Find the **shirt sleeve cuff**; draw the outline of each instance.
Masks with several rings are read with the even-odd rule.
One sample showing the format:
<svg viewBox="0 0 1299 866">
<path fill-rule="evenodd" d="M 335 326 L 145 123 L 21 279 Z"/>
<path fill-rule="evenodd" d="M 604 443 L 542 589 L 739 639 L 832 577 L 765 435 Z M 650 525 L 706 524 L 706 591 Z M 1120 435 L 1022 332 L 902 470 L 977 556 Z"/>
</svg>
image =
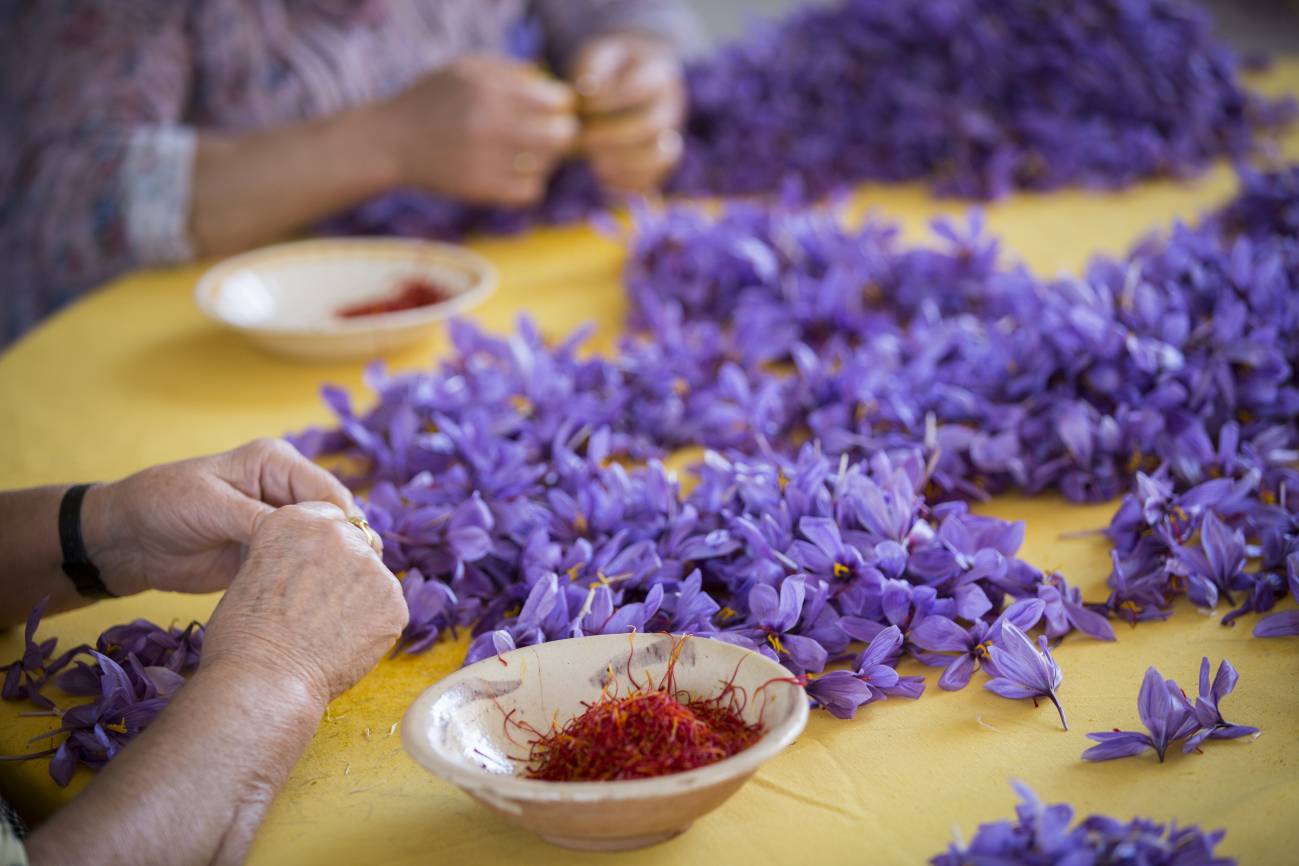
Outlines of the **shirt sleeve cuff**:
<svg viewBox="0 0 1299 866">
<path fill-rule="evenodd" d="M 135 261 L 144 265 L 177 263 L 191 260 L 194 256 L 194 247 L 188 228 L 193 171 L 197 141 L 195 130 L 189 127 L 170 125 L 139 128 L 131 132 L 122 178 L 128 242 Z"/>
</svg>

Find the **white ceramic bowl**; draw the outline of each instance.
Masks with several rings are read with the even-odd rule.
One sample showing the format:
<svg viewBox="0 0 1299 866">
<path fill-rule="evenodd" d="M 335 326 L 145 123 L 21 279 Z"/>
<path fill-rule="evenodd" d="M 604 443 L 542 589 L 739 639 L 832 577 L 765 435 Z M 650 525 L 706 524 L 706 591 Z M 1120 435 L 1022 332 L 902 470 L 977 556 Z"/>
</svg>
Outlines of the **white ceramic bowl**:
<svg viewBox="0 0 1299 866">
<path fill-rule="evenodd" d="M 457 245 L 401 238 L 330 238 L 299 241 L 267 247 L 230 258 L 212 267 L 201 277 L 196 290 L 197 305 L 207 316 L 241 332 L 257 344 L 276 353 L 300 359 L 321 360 L 369 357 L 428 338 L 446 317 L 467 311 L 490 295 L 498 281 L 494 267 L 480 255 Z M 352 318 L 337 316 L 340 309 L 393 295 L 402 283 L 413 278 L 426 279 L 450 291 L 453 296 L 447 301 L 409 310 Z"/>
<path fill-rule="evenodd" d="M 721 804 L 763 764 L 796 739 L 808 720 L 808 701 L 801 686 L 779 679 L 791 676 L 783 667 L 760 654 L 730 644 L 702 638 L 686 638 L 674 672 L 676 686 L 700 697 L 715 697 L 730 678 L 750 696 L 743 714 L 750 723 L 761 717 L 765 732 L 755 744 L 729 758 L 691 771 L 647 779 L 604 782 L 549 782 L 523 777 L 527 737 L 514 729 L 506 736 L 506 712 L 544 732 L 583 711 L 582 702 L 598 701 L 612 674 L 616 692 L 625 694 L 635 688 L 628 678 L 628 664 L 637 683 L 661 681 L 676 637 L 662 634 L 621 634 L 569 639 L 523 648 L 470 665 L 430 687 L 411 705 L 402 722 L 402 741 L 409 754 L 424 767 L 452 782 L 505 819 L 533 831 L 556 845 L 591 850 L 624 850 L 662 842 L 686 830 L 695 819 Z"/>
</svg>

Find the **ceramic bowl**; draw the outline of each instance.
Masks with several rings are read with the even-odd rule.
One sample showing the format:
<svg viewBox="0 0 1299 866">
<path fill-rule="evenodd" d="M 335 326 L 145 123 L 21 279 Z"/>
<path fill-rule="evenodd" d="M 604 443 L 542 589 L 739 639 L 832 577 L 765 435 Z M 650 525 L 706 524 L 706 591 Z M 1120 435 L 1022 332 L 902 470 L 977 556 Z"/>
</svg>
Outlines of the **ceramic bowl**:
<svg viewBox="0 0 1299 866">
<path fill-rule="evenodd" d="M 716 640 L 660 634 L 620 634 L 561 640 L 515 650 L 463 668 L 426 690 L 407 711 L 402 723 L 402 739 L 407 752 L 424 767 L 455 784 L 504 819 L 535 832 L 551 843 L 578 849 L 611 851 L 642 847 L 664 841 L 684 832 L 695 819 L 720 805 L 766 762 L 797 738 L 808 718 L 808 702 L 802 687 L 788 681 L 789 672 L 763 655 Z M 544 731 L 581 713 L 583 702 L 597 701 L 607 688 L 626 695 L 638 683 L 661 682 L 675 641 L 684 640 L 674 672 L 676 686 L 700 697 L 715 697 L 730 679 L 749 696 L 743 715 L 749 722 L 761 719 L 765 732 L 755 744 L 731 757 L 699 769 L 655 778 L 604 782 L 548 782 L 524 777 L 528 736 L 506 730 L 505 713 Z"/>
<path fill-rule="evenodd" d="M 310 361 L 369 357 L 428 338 L 449 315 L 463 313 L 491 295 L 497 280 L 495 269 L 485 258 L 465 248 L 450 244 L 399 238 L 333 238 L 298 241 L 262 248 L 222 261 L 203 274 L 196 288 L 197 304 L 206 315 L 244 334 L 256 344 L 281 355 Z M 427 280 L 451 292 L 450 300 L 408 310 L 351 318 L 339 317 L 340 309 L 393 295 L 404 282 L 417 278 Z"/>
</svg>

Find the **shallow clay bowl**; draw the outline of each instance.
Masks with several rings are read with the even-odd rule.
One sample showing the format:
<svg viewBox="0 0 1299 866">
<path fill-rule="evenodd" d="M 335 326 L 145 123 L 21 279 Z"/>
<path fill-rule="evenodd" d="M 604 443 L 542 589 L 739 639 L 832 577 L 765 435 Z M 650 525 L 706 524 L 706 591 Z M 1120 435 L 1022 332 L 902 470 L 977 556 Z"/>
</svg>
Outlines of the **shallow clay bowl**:
<svg viewBox="0 0 1299 866">
<path fill-rule="evenodd" d="M 266 350 L 300 360 L 332 360 L 366 358 L 429 338 L 447 317 L 466 312 L 491 294 L 498 280 L 495 269 L 485 258 L 461 246 L 404 238 L 331 238 L 291 242 L 259 249 L 222 261 L 203 274 L 196 288 L 196 302 L 205 315 L 241 333 Z M 338 315 L 341 309 L 390 297 L 410 280 L 428 281 L 447 291 L 447 300 L 410 309 L 348 318 Z"/>
<path fill-rule="evenodd" d="M 621 634 L 562 640 L 516 650 L 470 665 L 427 689 L 406 712 L 402 725 L 402 742 L 410 755 L 430 771 L 452 782 L 506 820 L 533 831 L 554 844 L 588 850 L 623 850 L 655 844 L 685 831 L 695 819 L 719 806 L 767 761 L 792 742 L 804 730 L 809 705 L 802 687 L 779 679 L 791 676 L 782 666 L 760 654 L 721 641 L 656 634 Z M 581 713 L 585 702 L 597 702 L 605 691 L 625 695 L 648 682 L 659 683 L 665 674 L 674 643 L 684 640 L 674 671 L 676 687 L 702 698 L 716 697 L 730 680 L 749 697 L 742 715 L 751 723 L 761 719 L 765 732 L 754 745 L 722 761 L 690 771 L 655 778 L 606 782 L 547 782 L 524 777 L 528 736 L 512 726 L 507 733 L 505 713 L 543 732 Z"/>
</svg>

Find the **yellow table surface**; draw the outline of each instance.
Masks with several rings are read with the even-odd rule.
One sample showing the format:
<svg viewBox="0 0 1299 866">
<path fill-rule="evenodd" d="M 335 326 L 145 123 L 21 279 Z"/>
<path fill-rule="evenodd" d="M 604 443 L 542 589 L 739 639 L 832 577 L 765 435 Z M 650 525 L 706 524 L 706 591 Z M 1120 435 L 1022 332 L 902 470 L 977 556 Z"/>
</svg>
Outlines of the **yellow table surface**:
<svg viewBox="0 0 1299 866">
<path fill-rule="evenodd" d="M 903 673 L 925 673 L 930 688 L 918 702 L 898 700 L 871 706 L 847 723 L 816 712 L 802 739 L 763 768 L 734 798 L 671 843 L 622 855 L 581 854 L 552 847 L 508 825 L 406 758 L 394 729 L 404 709 L 422 689 L 459 665 L 466 644 L 446 643 L 421 656 L 388 661 L 336 701 L 258 834 L 248 862 L 261 865 L 338 862 L 521 864 L 584 863 L 615 856 L 620 864 L 915 863 L 945 847 L 957 827 L 967 840 L 979 822 L 1010 817 L 1013 798 L 1008 779 L 1023 779 L 1045 798 L 1124 818 L 1140 815 L 1229 830 L 1221 851 L 1249 863 L 1291 863 L 1299 846 L 1299 640 L 1252 640 L 1253 616 L 1228 629 L 1182 602 L 1169 622 L 1117 627 L 1116 644 L 1071 637 L 1057 651 L 1071 731 L 1062 733 L 1052 707 L 998 698 L 981 688 L 982 676 L 956 694 L 936 689 L 937 671 L 907 662 Z M 266 356 L 200 316 L 190 296 L 201 266 L 132 274 L 103 288 L 51 319 L 0 358 L 0 488 L 115 477 L 153 463 L 209 452 L 330 420 L 317 392 L 323 382 L 344 384 L 365 403 L 360 363 L 303 365 Z M 987 207 L 988 222 L 1010 253 L 1046 275 L 1076 270 L 1096 251 L 1120 253 L 1145 233 L 1225 201 L 1235 189 L 1234 175 L 1223 165 L 1189 184 L 1154 183 L 1111 195 L 1077 192 L 1018 197 Z M 622 249 L 584 227 L 563 227 L 470 244 L 499 266 L 501 290 L 473 316 L 491 330 L 506 331 L 525 310 L 552 336 L 594 320 L 599 350 L 613 345 L 626 308 L 618 279 Z M 1091 765 L 1080 760 L 1087 731 L 1137 727 L 1136 695 L 1143 672 L 1151 663 L 1192 690 L 1202 654 L 1216 662 L 1226 655 L 1241 671 L 1240 686 L 1224 705 L 1228 719 L 1262 728 L 1258 741 L 1214 742 L 1200 755 L 1174 754 L 1164 766 L 1147 757 Z M 1063 540 L 1061 533 L 1105 526 L 1115 505 L 1076 507 L 1053 497 L 1002 498 L 979 510 L 1028 523 L 1023 558 L 1045 569 L 1061 569 L 1092 601 L 1104 598 L 1108 547 L 1098 538 Z M 154 593 L 105 603 L 48 620 L 41 632 L 69 642 L 91 641 L 106 626 L 142 615 L 163 623 L 206 617 L 217 599 Z M 962 203 L 932 200 L 920 186 L 864 187 L 857 201 L 902 224 L 917 239 L 931 216 L 965 210 Z M 3 794 L 37 816 L 57 808 L 92 778 L 83 771 L 66 792 L 49 782 L 45 761 L 0 764 Z M 20 704 L 0 706 L 0 753 L 21 753 L 28 738 L 52 727 L 49 719 L 19 718 Z M 448 348 L 442 338 L 389 359 L 394 368 L 425 368 Z M 1259 85 L 1269 92 L 1299 93 L 1299 63 L 1277 67 Z M 0 635 L 0 660 L 20 653 L 20 629 Z M 1282 145 L 1291 159 L 1299 155 L 1299 131 Z"/>
</svg>

